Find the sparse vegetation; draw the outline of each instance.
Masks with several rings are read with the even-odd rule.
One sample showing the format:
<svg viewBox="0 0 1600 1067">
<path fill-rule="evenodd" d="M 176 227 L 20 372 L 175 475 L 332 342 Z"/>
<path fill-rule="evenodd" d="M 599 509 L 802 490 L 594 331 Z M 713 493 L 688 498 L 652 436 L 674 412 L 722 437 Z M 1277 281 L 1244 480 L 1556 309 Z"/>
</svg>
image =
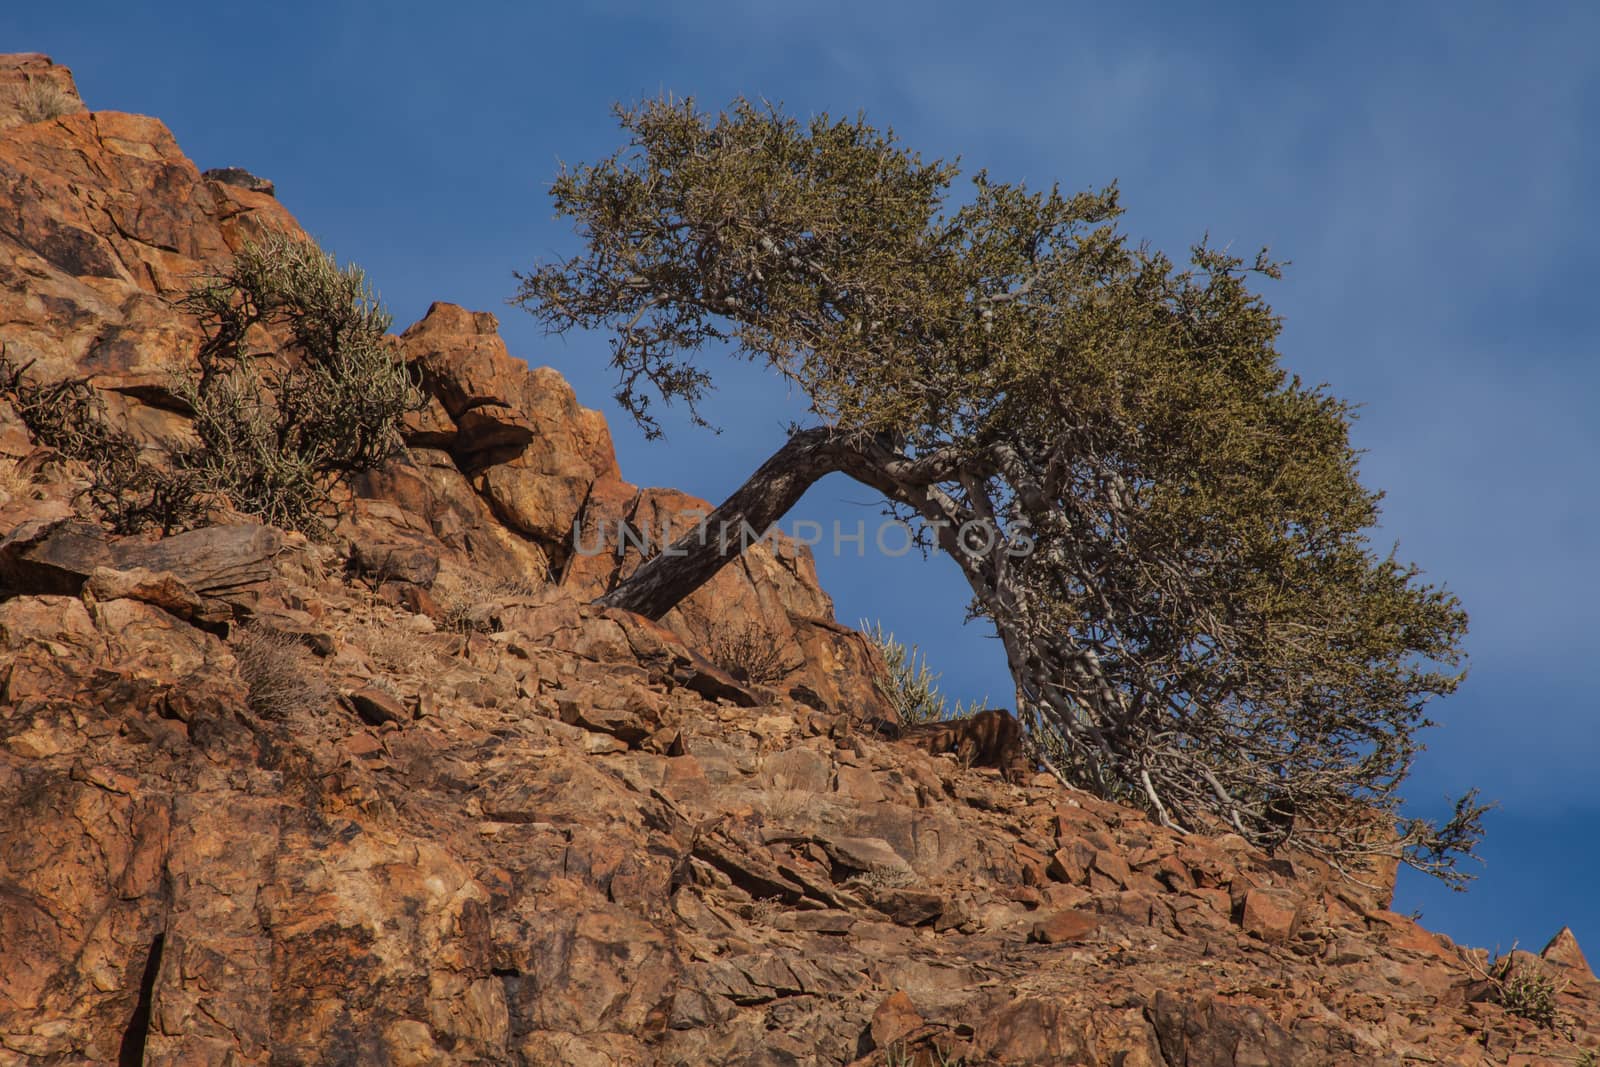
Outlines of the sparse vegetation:
<svg viewBox="0 0 1600 1067">
<path fill-rule="evenodd" d="M 936 1046 L 932 1046 L 914 1051 L 907 1046 L 904 1041 L 892 1043 L 884 1052 L 884 1062 L 887 1067 L 964 1067 L 966 1060 L 961 1057 L 951 1057 Z"/>
<path fill-rule="evenodd" d="M 452 567 L 442 570 L 431 586 L 430 593 L 439 611 L 438 621 L 444 629 L 459 634 L 495 632 L 496 627 L 492 609 L 497 602 L 532 596 L 551 582 L 548 571 L 540 576 L 490 579 L 473 572 Z"/>
<path fill-rule="evenodd" d="M 0 461 L 0 505 L 15 499 L 23 499 L 36 491 L 36 482 L 33 473 L 26 469 L 20 461 L 4 456 Z"/>
<path fill-rule="evenodd" d="M 443 652 L 437 643 L 441 640 L 454 640 L 435 634 L 421 634 L 373 621 L 369 621 L 351 631 L 351 639 L 375 664 L 388 670 L 401 671 L 427 666 L 435 661 Z"/>
<path fill-rule="evenodd" d="M 1567 985 L 1564 981 L 1558 982 L 1544 971 L 1542 962 L 1530 957 L 1518 958 L 1515 942 L 1508 953 L 1490 958 L 1486 966 L 1480 966 L 1469 956 L 1469 964 L 1492 988 L 1492 999 L 1509 1013 L 1525 1018 L 1543 1027 L 1554 1028 L 1561 1022 L 1556 1000 Z"/>
<path fill-rule="evenodd" d="M 903 724 L 910 725 L 971 716 L 987 708 L 987 701 L 976 701 L 965 705 L 958 701 L 952 705 L 936 686 L 941 674 L 932 671 L 916 645 L 908 646 L 897 641 L 892 632 L 885 632 L 880 621 L 869 629 L 865 619 L 858 626 L 877 646 L 889 668 L 888 674 L 879 676 L 876 680 L 893 704 Z"/>
<path fill-rule="evenodd" d="M 912 868 L 879 864 L 865 871 L 859 872 L 846 879 L 846 884 L 860 885 L 880 890 L 902 888 L 919 884 L 919 877 Z"/>
<path fill-rule="evenodd" d="M 246 626 L 237 631 L 232 642 L 232 649 L 248 691 L 248 705 L 255 714 L 266 720 L 286 720 L 321 711 L 329 706 L 334 693 L 323 675 L 309 660 L 309 653 L 294 637 L 254 626 Z"/>
<path fill-rule="evenodd" d="M 547 564 L 546 569 L 537 579 L 524 576 L 496 579 L 491 586 L 495 594 L 503 598 L 510 599 L 535 596 L 542 589 L 552 583 Z"/>
<path fill-rule="evenodd" d="M 206 328 L 197 375 L 174 374 L 173 392 L 192 408 L 197 445 L 148 449 L 126 432 L 110 426 L 102 400 L 86 382 L 72 379 L 41 386 L 0 351 L 0 395 L 11 399 L 37 441 L 85 464 L 89 473 L 88 499 L 110 526 L 124 534 L 154 527 L 166 534 L 201 524 L 219 499 L 270 524 L 316 536 L 324 534 L 331 489 L 346 473 L 373 468 L 401 450 L 400 420 L 422 402 L 408 369 L 383 337 L 390 322 L 358 267 L 343 267 L 308 241 L 277 234 L 245 247 L 221 275 L 196 286 L 183 301 Z M 278 353 L 254 351 L 250 342 L 263 336 L 257 328 L 287 332 L 288 344 Z"/>
<path fill-rule="evenodd" d="M 199 354 L 199 377 L 179 380 L 177 391 L 191 406 L 200 447 L 184 458 L 210 487 L 226 494 L 236 508 L 272 524 L 320 537 L 332 486 L 347 473 L 374 468 L 402 449 L 400 422 L 423 403 L 410 371 L 384 337 L 391 321 L 359 268 L 339 263 L 309 241 L 278 234 L 244 247 L 222 274 L 194 287 L 183 304 L 201 320 L 207 336 Z M 261 328 L 286 332 L 288 344 L 273 356 L 251 347 Z"/>
<path fill-rule="evenodd" d="M 1529 966 L 1514 967 L 1508 959 L 1497 975 L 1498 1002 L 1510 1013 L 1526 1018 L 1542 1026 L 1555 1027 L 1559 1017 L 1556 1000 L 1563 987 L 1547 975 Z"/>
<path fill-rule="evenodd" d="M 493 587 L 487 582 L 469 572 L 451 570 L 441 572 L 429 590 L 440 613 L 439 623 L 447 630 L 460 634 L 493 631 L 493 626 L 487 602 L 493 595 Z"/>
<path fill-rule="evenodd" d="M 100 397 L 84 380 L 68 379 L 48 384 L 37 383 L 27 373 L 32 364 L 18 364 L 0 348 L 0 396 L 12 403 L 36 442 L 84 465 L 89 485 L 82 491 L 97 514 L 119 533 L 133 533 L 152 527 L 169 534 L 199 524 L 210 509 L 210 500 L 197 473 L 183 461 L 165 464 L 154 462 L 148 450 L 126 432 L 112 427 Z"/>
<path fill-rule="evenodd" d="M 777 915 L 782 911 L 783 900 L 778 895 L 753 899 L 748 908 L 748 916 L 751 921 L 761 926 L 769 926 Z"/>
<path fill-rule="evenodd" d="M 21 118 L 24 123 L 47 121 L 82 109 L 82 103 L 51 80 L 29 80 L 8 90 L 5 95 L 5 101 Z"/>
<path fill-rule="evenodd" d="M 765 628 L 756 623 L 735 630 L 720 632 L 714 636 L 710 653 L 711 660 L 734 677 L 755 684 L 769 684 L 778 681 L 798 668 L 798 664 L 785 660 L 777 638 Z"/>
</svg>

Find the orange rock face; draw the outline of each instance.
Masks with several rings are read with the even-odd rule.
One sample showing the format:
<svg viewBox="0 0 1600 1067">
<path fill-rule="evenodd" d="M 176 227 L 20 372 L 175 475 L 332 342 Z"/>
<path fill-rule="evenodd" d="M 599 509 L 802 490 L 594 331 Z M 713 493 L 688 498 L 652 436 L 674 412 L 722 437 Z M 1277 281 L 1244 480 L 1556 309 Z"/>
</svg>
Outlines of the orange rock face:
<svg viewBox="0 0 1600 1067">
<path fill-rule="evenodd" d="M 25 458 L 31 480 L 0 495 L 0 1064 L 1077 1064 L 1121 1067 L 1572 1063 L 1597 1042 L 1600 991 L 1570 930 L 1517 966 L 1550 969 L 1559 1027 L 1508 1012 L 1482 978 L 1483 959 L 1388 911 L 1387 886 L 1369 890 L 1302 856 L 1259 854 L 1235 837 L 1183 836 L 1036 774 L 1021 782 L 882 739 L 861 722 L 890 714 L 873 681 L 882 666 L 866 639 L 837 623 L 804 546 L 781 540 L 752 549 L 659 623 L 589 603 L 643 558 L 615 523 L 686 529 L 704 501 L 622 481 L 604 423 L 552 370 L 531 370 L 507 352 L 491 316 L 441 304 L 394 343 L 423 373 L 431 403 L 410 425 L 411 455 L 353 481 L 328 544 L 237 518 L 173 537 L 114 537 L 73 505 L 84 471 L 45 452 L 0 400 L 0 463 Z M 184 431 L 184 418 L 163 402 L 167 368 L 192 359 L 198 332 L 172 305 L 192 274 L 216 266 L 254 234 L 295 224 L 270 195 L 202 178 L 155 119 L 78 111 L 44 122 L 0 124 L 0 343 L 47 380 L 85 376 L 124 423 L 155 439 Z M 71 78 L 39 57 L 0 58 L 0 80 Z M 604 552 L 575 552 L 572 528 L 595 535 Z"/>
</svg>

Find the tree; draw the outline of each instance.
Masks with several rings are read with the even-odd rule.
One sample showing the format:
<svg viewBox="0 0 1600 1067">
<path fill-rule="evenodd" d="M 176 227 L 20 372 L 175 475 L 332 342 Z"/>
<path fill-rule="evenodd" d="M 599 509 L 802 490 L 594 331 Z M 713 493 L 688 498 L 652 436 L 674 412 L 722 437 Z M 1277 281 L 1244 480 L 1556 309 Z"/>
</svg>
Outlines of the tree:
<svg viewBox="0 0 1600 1067">
<path fill-rule="evenodd" d="M 743 99 L 721 114 L 701 114 L 690 100 L 661 99 L 616 112 L 629 144 L 601 162 L 562 170 L 552 188 L 557 214 L 574 219 L 584 250 L 520 276 L 517 301 L 552 329 L 609 328 L 620 403 L 654 437 L 653 397 L 684 401 L 694 422 L 713 378 L 698 360 L 709 343 L 763 364 L 804 392 L 814 416 L 701 526 L 646 563 L 601 601 L 657 618 L 712 576 L 739 548 L 704 529 L 766 530 L 822 475 L 840 470 L 872 488 L 960 566 L 973 594 L 972 613 L 994 625 L 1016 685 L 1018 709 L 1041 753 L 1066 781 L 1146 808 L 1164 824 L 1186 830 L 1222 824 L 1263 845 L 1290 843 L 1341 863 L 1378 851 L 1461 885 L 1457 862 L 1478 840 L 1484 808 L 1470 792 L 1443 825 L 1398 817 L 1398 788 L 1418 750 L 1426 702 L 1457 687 L 1466 617 L 1454 597 L 1368 542 L 1382 496 L 1359 484 L 1349 405 L 1279 368 L 1277 318 L 1246 281 L 1280 273 L 1264 251 L 1248 262 L 1200 243 L 1185 269 L 1119 233 L 1117 188 L 1067 195 L 974 177 L 965 202 L 950 202 L 957 166 L 924 161 L 886 130 L 822 115 L 804 123 Z"/>
</svg>

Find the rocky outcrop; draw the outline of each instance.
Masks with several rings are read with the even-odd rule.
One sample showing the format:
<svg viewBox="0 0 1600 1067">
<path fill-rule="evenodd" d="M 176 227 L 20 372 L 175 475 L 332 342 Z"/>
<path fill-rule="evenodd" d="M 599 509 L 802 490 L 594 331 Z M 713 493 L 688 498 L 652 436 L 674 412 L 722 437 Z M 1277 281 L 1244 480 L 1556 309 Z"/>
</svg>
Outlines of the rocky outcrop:
<svg viewBox="0 0 1600 1067">
<path fill-rule="evenodd" d="M 172 373 L 192 362 L 199 335 L 195 324 L 174 312 L 171 300 L 253 237 L 268 229 L 298 230 L 293 220 L 272 197 L 204 179 L 159 120 L 120 113 L 78 111 L 52 120 L 0 129 L 0 342 L 14 365 L 28 365 L 39 382 L 83 377 L 97 388 L 120 425 L 145 438 L 168 437 L 183 431 L 170 390 Z M 13 57 L 12 66 L 38 82 L 57 69 L 41 57 Z M 9 68 L 0 61 L 0 81 Z"/>
<path fill-rule="evenodd" d="M 70 70 L 54 63 L 46 56 L 35 53 L 0 55 L 0 130 L 39 121 L 47 121 L 56 116 L 81 111 L 83 105 Z"/>
<path fill-rule="evenodd" d="M 604 593 L 654 551 L 691 529 L 712 510 L 710 503 L 670 489 L 640 489 L 621 478 L 607 426 L 599 413 L 579 405 L 569 385 L 551 368 L 531 369 L 508 353 L 492 315 L 440 303 L 400 339 L 406 358 L 419 368 L 431 402 L 410 427 L 409 440 L 421 453 L 422 479 L 395 470 L 362 481 L 360 491 L 388 499 L 427 519 L 434 533 L 508 582 L 537 575 L 586 600 Z M 869 641 L 833 621 L 833 604 L 820 587 L 808 548 L 779 536 L 758 543 L 663 620 L 682 639 L 711 653 L 749 638 L 772 650 L 774 662 L 791 668 L 766 681 L 811 695 L 828 707 L 851 706 L 864 716 L 893 719 L 894 713 L 870 682 L 884 669 Z"/>
<path fill-rule="evenodd" d="M 1502 968 L 1388 910 L 1388 898 L 1300 855 L 1263 855 L 1235 836 L 1182 836 L 1039 775 L 989 768 L 888 740 L 866 724 L 889 714 L 872 680 L 881 666 L 863 637 L 837 624 L 803 546 L 780 540 L 754 549 L 660 623 L 591 604 L 648 550 L 617 527 L 688 530 L 703 501 L 622 481 L 604 424 L 552 370 L 530 370 L 507 353 L 490 316 L 440 304 L 395 342 L 424 375 L 431 404 L 408 427 L 412 454 L 354 482 L 326 544 L 237 519 L 170 538 L 112 536 L 73 504 L 83 471 L 45 449 L 0 405 L 0 461 L 31 480 L 0 495 L 0 1064 L 1077 1064 L 1116 1067 L 1571 1063 L 1600 1044 L 1600 987 L 1570 930 L 1507 963 L 1550 990 L 1554 1015 L 1506 1010 Z M 128 424 L 153 438 L 184 431 L 157 372 L 191 359 L 196 330 L 171 305 L 185 283 L 263 228 L 295 225 L 270 196 L 201 178 L 154 119 L 82 112 L 0 131 L 0 341 L 43 376 L 85 378 Z M 756 634 L 775 655 L 758 672 L 728 657 Z"/>
<path fill-rule="evenodd" d="M 820 712 L 726 676 L 665 628 L 549 589 L 506 603 L 498 632 L 457 635 L 285 556 L 269 585 L 335 639 L 323 657 L 304 650 L 276 680 L 348 695 L 282 719 L 257 715 L 235 645 L 141 598 L 146 585 L 103 582 L 105 596 L 17 596 L 0 603 L 0 650 L 8 664 L 0 699 L 0 865 L 7 966 L 0 976 L 0 1047 L 34 1062 L 109 1062 L 136 1046 L 146 1062 L 785 1063 L 903 1062 L 920 1048 L 971 1063 L 1230 1064 L 1544 1063 L 1578 1050 L 1596 1023 L 1599 987 L 1569 931 L 1521 965 L 1548 968 L 1566 1031 L 1542 1028 L 1493 1004 L 1484 958 L 1387 911 L 1366 891 L 1304 857 L 1267 857 L 1234 838 L 1185 838 L 1038 775 L 1019 783 L 853 729 L 849 716 Z"/>
</svg>

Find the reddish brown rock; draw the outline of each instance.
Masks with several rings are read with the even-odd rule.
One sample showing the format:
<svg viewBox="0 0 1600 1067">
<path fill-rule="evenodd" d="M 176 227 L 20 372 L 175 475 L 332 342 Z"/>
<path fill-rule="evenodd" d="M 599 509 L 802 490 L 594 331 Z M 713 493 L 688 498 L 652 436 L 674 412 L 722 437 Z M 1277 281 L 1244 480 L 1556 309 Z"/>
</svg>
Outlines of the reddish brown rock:
<svg viewBox="0 0 1600 1067">
<path fill-rule="evenodd" d="M 1029 932 L 1029 941 L 1052 944 L 1083 940 L 1100 925 L 1100 918 L 1088 913 L 1069 909 L 1057 912 L 1034 923 Z"/>
<path fill-rule="evenodd" d="M 896 990 L 882 1001 L 873 1013 L 869 1031 L 875 1048 L 888 1049 L 924 1024 L 924 1020 L 916 1010 L 911 998 L 902 990 Z"/>
<path fill-rule="evenodd" d="M 184 579 L 168 571 L 155 572 L 143 566 L 120 570 L 109 567 L 95 567 L 82 588 L 85 600 L 104 601 L 127 598 L 147 602 L 180 618 L 191 619 L 203 613 L 204 603 Z"/>
<path fill-rule="evenodd" d="M 1242 908 L 1241 925 L 1245 932 L 1268 942 L 1282 942 L 1291 937 L 1297 928 L 1300 913 L 1296 901 L 1288 894 L 1265 889 L 1253 888 L 1245 893 Z"/>
<path fill-rule="evenodd" d="M 1595 976 L 1576 939 L 1570 928 L 1564 926 L 1546 945 L 1540 953 L 1542 959 L 1564 968 L 1576 977 L 1593 981 Z"/>
<path fill-rule="evenodd" d="M 600 477 L 617 477 L 615 457 L 603 421 L 583 416 L 570 387 L 556 372 L 545 367 L 532 370 L 509 355 L 492 314 L 469 312 L 455 305 L 438 303 L 402 336 L 406 358 L 420 369 L 427 388 L 456 427 L 455 436 L 443 443 L 503 523 L 540 543 L 547 552 L 565 557 L 574 525 L 592 484 Z"/>
</svg>

